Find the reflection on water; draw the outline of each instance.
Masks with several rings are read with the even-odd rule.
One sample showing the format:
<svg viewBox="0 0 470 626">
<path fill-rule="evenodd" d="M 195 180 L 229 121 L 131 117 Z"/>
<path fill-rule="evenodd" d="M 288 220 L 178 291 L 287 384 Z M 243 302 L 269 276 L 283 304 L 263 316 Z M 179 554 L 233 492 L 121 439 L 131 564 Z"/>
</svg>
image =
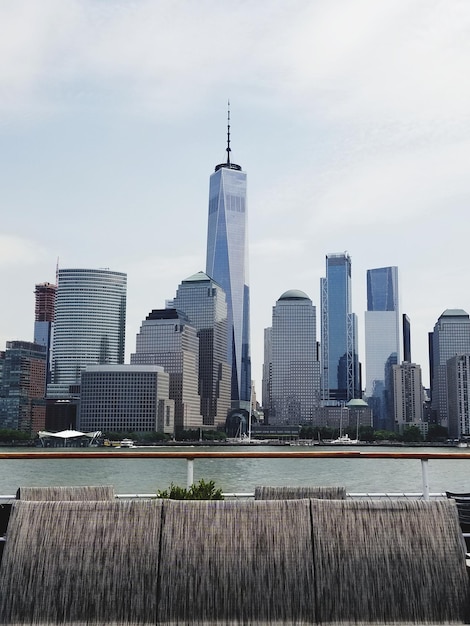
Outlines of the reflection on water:
<svg viewBox="0 0 470 626">
<path fill-rule="evenodd" d="M 290 486 L 303 485 L 344 485 L 348 492 L 422 492 L 421 464 L 419 460 L 409 459 L 265 459 L 249 458 L 245 459 L 196 459 L 194 463 L 194 480 L 212 480 L 226 492 L 253 492 L 256 485 Z M 19 486 L 78 485 L 114 485 L 116 493 L 154 493 L 158 490 L 167 488 L 172 482 L 184 486 L 186 482 L 186 461 L 178 459 L 134 459 L 130 458 L 38 459 L 31 460 L 0 459 L 0 494 L 14 494 Z M 431 492 L 454 491 L 470 491 L 470 460 L 429 460 L 429 483 Z M 400 448 L 399 451 L 428 452 L 438 452 L 439 448 Z M 274 449 L 264 446 L 246 449 L 253 453 Z M 25 451 L 25 449 L 3 448 L 2 452 Z M 225 447 L 219 451 L 241 450 L 239 447 Z M 368 451 L 377 450 L 384 451 L 383 447 L 378 448 L 366 447 Z M 446 452 L 462 452 L 457 449 L 444 448 Z M 189 448 L 171 448 L 185 451 Z M 201 452 L 207 448 L 197 447 Z M 295 451 L 303 449 L 297 445 Z"/>
</svg>

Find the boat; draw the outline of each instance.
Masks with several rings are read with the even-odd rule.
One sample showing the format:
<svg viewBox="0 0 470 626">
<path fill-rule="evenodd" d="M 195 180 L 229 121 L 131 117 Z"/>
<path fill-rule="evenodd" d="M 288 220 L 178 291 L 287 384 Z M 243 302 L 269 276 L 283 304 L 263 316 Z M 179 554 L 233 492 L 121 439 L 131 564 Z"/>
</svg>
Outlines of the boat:
<svg viewBox="0 0 470 626">
<path fill-rule="evenodd" d="M 330 443 L 333 444 L 340 444 L 345 445 L 343 444 L 350 445 L 356 445 L 360 442 L 359 441 L 358 439 L 350 439 L 349 434 L 344 434 L 346 435 L 341 435 L 336 439 L 331 441 Z"/>
<path fill-rule="evenodd" d="M 134 444 L 133 440 L 126 438 L 124 438 L 120 443 L 120 448 L 131 448 L 135 447 Z"/>
</svg>

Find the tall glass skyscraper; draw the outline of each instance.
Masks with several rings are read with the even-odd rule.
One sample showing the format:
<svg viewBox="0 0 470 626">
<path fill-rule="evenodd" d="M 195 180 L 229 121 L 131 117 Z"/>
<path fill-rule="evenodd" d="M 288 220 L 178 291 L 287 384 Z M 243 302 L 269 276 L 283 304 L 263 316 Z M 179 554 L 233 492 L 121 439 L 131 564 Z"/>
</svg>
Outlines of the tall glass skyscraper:
<svg viewBox="0 0 470 626">
<path fill-rule="evenodd" d="M 367 310 L 365 314 L 366 379 L 366 394 L 369 405 L 373 410 L 374 428 L 393 430 L 395 421 L 393 403 L 393 366 L 400 363 L 400 322 L 398 288 L 398 270 L 396 266 L 372 269 L 367 271 Z"/>
<path fill-rule="evenodd" d="M 312 420 L 315 409 L 320 405 L 320 364 L 317 351 L 316 330 L 316 310 L 308 296 L 300 290 L 290 290 L 281 295 L 273 308 L 272 321 L 271 406 L 269 410 L 269 424 L 297 424 Z"/>
<path fill-rule="evenodd" d="M 447 309 L 441 315 L 435 325 L 431 337 L 430 345 L 431 351 L 430 357 L 431 365 L 431 384 L 432 410 L 439 424 L 448 427 L 448 399 L 447 376 L 447 362 L 456 355 L 470 353 L 470 318 L 468 313 L 461 309 Z"/>
<path fill-rule="evenodd" d="M 173 306 L 187 315 L 191 324 L 196 328 L 199 339 L 199 391 L 201 402 L 201 413 L 203 417 L 203 424 L 207 426 L 224 426 L 230 407 L 231 366 L 227 361 L 227 307 L 225 293 L 220 286 L 203 272 L 199 272 L 181 282 L 178 288 L 176 296 L 173 301 Z"/>
<path fill-rule="evenodd" d="M 361 388 L 357 344 L 357 319 L 355 314 L 351 312 L 351 259 L 347 253 L 335 253 L 326 255 L 326 277 L 321 279 L 321 333 L 322 355 L 322 398 L 323 402 L 334 401 L 348 401 L 353 398 L 361 398 Z"/>
<path fill-rule="evenodd" d="M 241 166 L 232 163 L 230 159 L 230 124 L 228 124 L 227 143 L 227 161 L 216 166 L 215 171 L 210 178 L 206 270 L 206 274 L 211 277 L 222 287 L 226 294 L 228 311 L 228 360 L 232 367 L 231 398 L 232 408 L 250 409 L 251 383 L 248 266 L 246 187 L 246 173 L 242 171 Z"/>
<path fill-rule="evenodd" d="M 58 283 L 56 293 L 51 383 L 47 385 L 47 397 L 52 398 L 68 398 L 72 396 L 71 388 L 80 384 L 81 371 L 88 365 L 107 364 L 120 364 L 124 362 L 127 278 L 126 274 L 105 269 L 59 269 L 58 274 Z"/>
</svg>

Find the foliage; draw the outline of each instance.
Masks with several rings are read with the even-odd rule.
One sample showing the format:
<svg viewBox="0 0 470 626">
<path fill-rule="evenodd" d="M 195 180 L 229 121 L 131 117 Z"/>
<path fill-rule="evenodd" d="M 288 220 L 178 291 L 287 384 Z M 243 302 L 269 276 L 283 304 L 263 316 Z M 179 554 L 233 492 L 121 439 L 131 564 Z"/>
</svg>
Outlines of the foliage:
<svg viewBox="0 0 470 626">
<path fill-rule="evenodd" d="M 436 424 L 430 424 L 428 429 L 427 440 L 431 442 L 435 441 L 439 442 L 446 441 L 448 437 L 448 431 L 446 427 Z"/>
<path fill-rule="evenodd" d="M 157 498 L 177 500 L 224 500 L 221 488 L 216 488 L 214 481 L 209 481 L 207 482 L 202 479 L 197 483 L 190 485 L 189 489 L 177 486 L 172 483 L 169 489 L 157 492 Z"/>
<path fill-rule="evenodd" d="M 23 431 L 11 429 L 0 429 L 0 441 L 9 443 L 19 441 L 28 441 L 32 438 L 30 433 Z"/>
<path fill-rule="evenodd" d="M 405 442 L 419 442 L 423 441 L 423 437 L 420 429 L 416 426 L 412 425 L 404 429 L 403 434 L 402 440 Z"/>
</svg>

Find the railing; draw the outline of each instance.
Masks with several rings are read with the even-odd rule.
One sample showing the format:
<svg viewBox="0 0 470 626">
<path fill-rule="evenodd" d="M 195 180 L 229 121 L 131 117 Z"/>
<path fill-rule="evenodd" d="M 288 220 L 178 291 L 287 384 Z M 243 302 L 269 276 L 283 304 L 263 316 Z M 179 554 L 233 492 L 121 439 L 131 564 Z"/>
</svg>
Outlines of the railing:
<svg viewBox="0 0 470 626">
<path fill-rule="evenodd" d="M 431 496 L 442 495 L 430 493 L 428 474 L 428 460 L 470 460 L 470 452 L 420 452 L 349 450 L 293 451 L 258 451 L 253 449 L 236 451 L 197 451 L 193 449 L 185 451 L 167 450 L 163 451 L 135 450 L 116 451 L 110 450 L 88 452 L 84 450 L 77 452 L 63 449 L 65 451 L 17 452 L 0 452 L 0 459 L 16 460 L 15 459 L 30 460 L 63 458 L 68 459 L 97 459 L 101 458 L 140 459 L 187 459 L 187 483 L 188 487 L 194 483 L 194 461 L 201 459 L 207 459 L 222 458 L 226 459 L 243 458 L 274 459 L 323 459 L 327 458 L 336 459 L 340 458 L 363 459 L 415 459 L 421 461 L 422 485 L 422 494 L 392 494 L 399 497 L 421 497 L 425 500 L 429 500 Z M 370 497 L 378 497 L 393 496 L 391 494 L 366 494 Z M 225 494 L 240 497 L 249 497 L 254 494 Z M 133 497 L 146 494 L 125 494 L 129 497 Z M 0 499 L 10 499 L 15 496 L 0 496 Z M 348 494 L 354 497 L 358 497 L 365 494 Z"/>
</svg>

